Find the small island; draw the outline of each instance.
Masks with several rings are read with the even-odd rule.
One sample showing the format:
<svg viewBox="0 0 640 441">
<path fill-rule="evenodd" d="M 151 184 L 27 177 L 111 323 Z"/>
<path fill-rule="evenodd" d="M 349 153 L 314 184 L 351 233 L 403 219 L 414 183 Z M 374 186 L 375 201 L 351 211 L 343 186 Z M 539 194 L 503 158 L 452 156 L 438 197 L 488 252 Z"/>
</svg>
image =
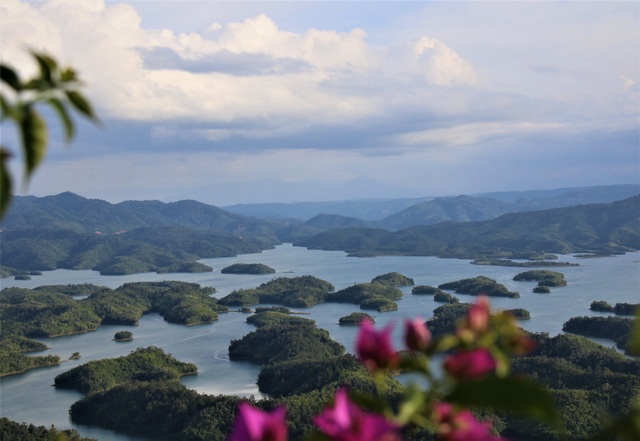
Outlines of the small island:
<svg viewBox="0 0 640 441">
<path fill-rule="evenodd" d="M 479 258 L 471 262 L 471 264 L 478 265 L 512 267 L 557 267 L 578 266 L 580 265 L 576 263 L 551 261 L 547 260 L 536 260 L 524 262 L 517 262 L 509 259 L 493 258 Z"/>
<path fill-rule="evenodd" d="M 414 280 L 404 275 L 397 272 L 390 272 L 376 277 L 372 279 L 371 283 L 380 283 L 385 285 L 394 287 L 407 286 L 411 286 L 415 285 Z"/>
<path fill-rule="evenodd" d="M 522 272 L 513 277 L 513 281 L 538 281 L 538 286 L 558 287 L 568 285 L 563 274 L 558 272 L 546 270 L 532 270 L 530 271 Z"/>
<path fill-rule="evenodd" d="M 366 313 L 360 312 L 354 312 L 346 316 L 341 317 L 339 320 L 339 325 L 344 326 L 358 326 L 365 319 L 369 319 L 372 323 L 376 323 L 375 322 L 374 318 L 370 315 Z"/>
<path fill-rule="evenodd" d="M 435 295 L 440 293 L 444 293 L 445 292 L 436 287 L 431 286 L 427 285 L 419 285 L 412 288 L 411 293 L 417 295 Z"/>
<path fill-rule="evenodd" d="M 248 264 L 242 263 L 237 263 L 226 267 L 221 270 L 221 274 L 250 274 L 254 275 L 265 274 L 271 274 L 276 272 L 275 269 L 263 264 L 257 263 Z"/>
<path fill-rule="evenodd" d="M 459 303 L 459 299 L 456 297 L 450 294 L 443 291 L 440 291 L 434 295 L 434 301 L 441 303 L 453 304 L 454 303 Z"/>
<path fill-rule="evenodd" d="M 383 297 L 375 296 L 364 300 L 360 303 L 360 308 L 368 310 L 375 310 L 379 312 L 384 312 L 393 311 L 398 309 L 398 305 L 393 301 Z"/>
<path fill-rule="evenodd" d="M 477 277 L 464 279 L 439 285 L 438 288 L 445 290 L 453 290 L 459 294 L 482 295 L 500 297 L 517 298 L 521 297 L 518 292 L 509 291 L 506 287 L 495 280 L 485 276 L 479 276 Z"/>
<path fill-rule="evenodd" d="M 532 291 L 535 293 L 548 294 L 552 291 L 551 290 L 548 286 L 541 285 L 537 285 L 539 286 L 534 287 Z"/>
<path fill-rule="evenodd" d="M 530 312 L 528 310 L 521 308 L 517 308 L 513 309 L 508 309 L 504 311 L 514 316 L 517 320 L 527 320 L 531 318 Z"/>
<path fill-rule="evenodd" d="M 292 278 L 280 277 L 262 284 L 256 288 L 234 290 L 228 295 L 219 300 L 219 304 L 229 306 L 247 306 L 261 303 L 276 304 L 297 308 L 309 308 L 324 301 L 327 294 L 334 289 L 333 285 L 328 282 L 310 275 L 306 275 Z"/>
<path fill-rule="evenodd" d="M 393 310 L 397 309 L 397 305 L 394 301 L 400 299 L 403 294 L 401 290 L 391 286 L 375 282 L 377 283 L 363 283 L 353 285 L 333 293 L 329 293 L 325 299 L 326 302 L 347 303 L 359 304 L 362 309 L 375 309 L 380 312 Z"/>
<path fill-rule="evenodd" d="M 132 341 L 133 339 L 133 334 L 129 331 L 118 331 L 120 332 L 116 332 L 114 336 L 114 340 L 118 342 Z"/>
<path fill-rule="evenodd" d="M 593 301 L 590 305 L 590 310 L 598 312 L 614 312 L 614 308 L 612 305 L 605 301 Z"/>
</svg>

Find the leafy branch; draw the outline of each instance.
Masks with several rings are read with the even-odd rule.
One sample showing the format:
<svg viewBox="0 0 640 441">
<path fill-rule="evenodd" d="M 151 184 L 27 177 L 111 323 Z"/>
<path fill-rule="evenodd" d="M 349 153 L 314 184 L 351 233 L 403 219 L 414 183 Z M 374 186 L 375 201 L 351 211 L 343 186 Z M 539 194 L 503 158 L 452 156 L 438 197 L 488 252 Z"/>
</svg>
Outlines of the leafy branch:
<svg viewBox="0 0 640 441">
<path fill-rule="evenodd" d="M 14 123 L 19 135 L 19 142 L 23 152 L 26 184 L 44 158 L 49 137 L 46 122 L 35 107 L 43 103 L 51 107 L 63 125 L 66 141 L 70 142 L 75 137 L 75 125 L 71 116 L 72 110 L 98 124 L 99 121 L 90 103 L 80 91 L 82 84 L 75 70 L 70 67 L 60 67 L 54 58 L 44 53 L 30 50 L 30 53 L 39 67 L 38 73 L 31 79 L 22 80 L 16 70 L 4 63 L 0 63 L 0 80 L 3 87 L 0 93 L 1 122 L 10 121 Z M 7 164 L 13 155 L 7 146 L 0 145 L 0 219 L 6 212 L 10 203 L 13 187 L 13 180 Z"/>
</svg>

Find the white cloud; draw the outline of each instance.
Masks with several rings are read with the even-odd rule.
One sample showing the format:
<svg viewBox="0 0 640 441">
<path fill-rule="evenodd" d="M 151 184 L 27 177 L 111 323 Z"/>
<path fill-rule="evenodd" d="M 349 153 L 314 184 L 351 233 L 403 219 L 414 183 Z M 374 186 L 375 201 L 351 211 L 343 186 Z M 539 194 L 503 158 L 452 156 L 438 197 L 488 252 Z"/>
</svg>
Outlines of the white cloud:
<svg viewBox="0 0 640 441">
<path fill-rule="evenodd" d="M 381 112 L 380 103 L 385 101 L 385 90 L 397 71 L 424 75 L 424 85 L 471 84 L 475 81 L 473 67 L 443 43 L 424 37 L 418 46 L 407 41 L 403 51 L 414 51 L 414 56 L 399 60 L 394 53 L 367 44 L 365 31 L 356 27 L 348 32 L 314 29 L 299 33 L 283 30 L 267 15 L 258 15 L 238 22 L 214 23 L 203 33 L 176 33 L 166 29 L 143 29 L 140 17 L 132 6 L 125 4 L 105 4 L 101 1 L 50 1 L 43 4 L 26 4 L 8 0 L 3 22 L 2 47 L 16 48 L 21 42 L 38 47 L 44 46 L 55 55 L 72 60 L 90 85 L 90 94 L 108 117 L 135 120 L 158 120 L 187 119 L 208 122 L 223 122 L 273 119 L 275 128 L 288 119 L 317 124 L 346 125 Z M 172 51 L 185 61 L 205 60 L 219 54 L 255 54 L 270 60 L 297 60 L 308 68 L 287 71 L 287 63 L 280 63 L 280 70 L 250 75 L 235 75 L 231 72 L 190 72 L 174 66 L 163 69 L 146 67 L 141 51 L 162 49 Z M 30 35 L 9 23 L 31 23 L 38 31 Z M 378 89 L 375 94 L 360 94 L 357 87 L 363 82 L 371 83 L 369 90 Z M 6 57 L 15 55 L 15 50 Z"/>
<path fill-rule="evenodd" d="M 477 80 L 477 76 L 471 63 L 465 60 L 450 48 L 441 42 L 434 39 L 423 37 L 414 44 L 414 54 L 418 62 L 424 63 L 426 77 L 429 82 L 438 85 L 447 85 L 456 84 L 475 85 Z"/>
<path fill-rule="evenodd" d="M 415 146 L 472 146 L 496 138 L 514 138 L 543 133 L 548 134 L 566 128 L 565 124 L 556 123 L 508 122 L 484 122 L 463 124 L 423 131 L 406 133 L 397 137 L 396 141 L 404 145 Z"/>
</svg>

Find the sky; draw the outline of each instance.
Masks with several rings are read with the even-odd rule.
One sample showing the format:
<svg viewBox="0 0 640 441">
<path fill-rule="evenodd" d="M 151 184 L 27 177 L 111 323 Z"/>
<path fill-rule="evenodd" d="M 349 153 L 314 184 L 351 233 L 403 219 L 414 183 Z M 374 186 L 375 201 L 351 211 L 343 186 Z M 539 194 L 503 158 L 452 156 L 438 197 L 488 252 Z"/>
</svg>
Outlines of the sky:
<svg viewBox="0 0 640 441">
<path fill-rule="evenodd" d="M 220 206 L 244 203 L 319 201 L 365 198 L 421 197 L 631 183 L 640 183 L 640 3 L 636 1 L 349 1 L 139 1 L 69 0 L 38 1 L 0 0 L 1 61 L 14 67 L 26 78 L 36 70 L 24 48 L 43 50 L 79 71 L 84 87 L 102 122 L 99 128 L 78 118 L 78 137 L 70 144 L 65 143 L 59 122 L 45 110 L 51 133 L 47 158 L 27 187 L 18 187 L 18 194 L 48 195 L 68 191 L 114 203 L 126 200 L 196 200 Z M 14 174 L 20 175 L 19 144 L 9 123 L 2 123 L 2 144 L 15 151 Z"/>
</svg>

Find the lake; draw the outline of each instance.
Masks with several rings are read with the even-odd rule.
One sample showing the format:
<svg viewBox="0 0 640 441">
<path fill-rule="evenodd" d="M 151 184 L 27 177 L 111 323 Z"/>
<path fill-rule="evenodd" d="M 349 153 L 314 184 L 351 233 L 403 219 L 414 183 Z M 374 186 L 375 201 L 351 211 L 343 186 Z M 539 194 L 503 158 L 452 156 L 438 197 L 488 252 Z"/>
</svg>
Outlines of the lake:
<svg viewBox="0 0 640 441">
<path fill-rule="evenodd" d="M 501 309 L 524 308 L 530 311 L 532 318 L 520 324 L 527 330 L 548 332 L 553 335 L 560 333 L 564 322 L 573 316 L 604 315 L 588 310 L 593 300 L 605 300 L 612 303 L 640 303 L 640 252 L 605 258 L 578 259 L 572 256 L 559 256 L 559 260 L 581 264 L 574 267 L 549 268 L 564 273 L 569 286 L 552 289 L 550 294 L 531 293 L 537 282 L 514 282 L 512 277 L 528 268 L 481 266 L 472 265 L 469 260 L 422 257 L 389 256 L 370 258 L 352 258 L 341 252 L 310 250 L 285 244 L 261 253 L 228 258 L 206 259 L 200 261 L 214 268 L 214 272 L 189 274 L 164 274 L 148 273 L 125 276 L 100 276 L 98 272 L 87 270 L 80 271 L 60 270 L 46 272 L 27 281 L 1 279 L 2 286 L 32 288 L 43 285 L 89 283 L 116 288 L 125 283 L 141 281 L 179 280 L 216 288 L 215 297 L 220 298 L 237 289 L 255 287 L 276 277 L 289 277 L 312 275 L 331 282 L 338 290 L 356 283 L 368 282 L 377 275 L 395 271 L 414 279 L 416 284 L 437 286 L 442 283 L 483 275 L 493 278 L 522 295 L 519 299 L 491 298 L 492 307 Z M 227 350 L 229 342 L 253 331 L 254 327 L 245 323 L 246 313 L 231 312 L 221 315 L 216 323 L 189 327 L 167 323 L 157 314 L 144 315 L 137 327 L 108 325 L 90 333 L 40 340 L 52 349 L 37 354 L 55 354 L 66 360 L 75 352 L 81 353 L 81 359 L 67 361 L 58 366 L 33 370 L 17 375 L 0 378 L 0 414 L 15 421 L 62 428 L 75 428 L 83 435 L 105 441 L 148 441 L 144 439 L 71 423 L 68 416 L 69 406 L 83 396 L 77 392 L 52 388 L 53 380 L 56 375 L 88 361 L 125 355 L 136 348 L 154 345 L 183 361 L 198 365 L 199 374 L 181 379 L 184 385 L 199 392 L 210 394 L 260 395 L 255 384 L 260 366 L 244 362 L 229 361 Z M 337 326 L 338 318 L 360 309 L 357 305 L 329 303 L 300 311 L 352 352 L 357 328 Z M 431 296 L 410 295 L 411 287 L 405 287 L 397 311 L 382 313 L 368 312 L 375 317 L 378 327 L 394 322 L 396 343 L 400 346 L 403 318 L 419 316 L 429 318 L 439 305 Z M 257 275 L 221 274 L 219 270 L 234 263 L 263 263 L 277 270 L 277 274 Z M 130 342 L 113 342 L 113 334 L 122 330 L 132 331 L 135 339 Z M 457 295 L 464 302 L 473 302 L 473 296 Z M 610 346 L 611 342 L 599 341 Z"/>
</svg>

